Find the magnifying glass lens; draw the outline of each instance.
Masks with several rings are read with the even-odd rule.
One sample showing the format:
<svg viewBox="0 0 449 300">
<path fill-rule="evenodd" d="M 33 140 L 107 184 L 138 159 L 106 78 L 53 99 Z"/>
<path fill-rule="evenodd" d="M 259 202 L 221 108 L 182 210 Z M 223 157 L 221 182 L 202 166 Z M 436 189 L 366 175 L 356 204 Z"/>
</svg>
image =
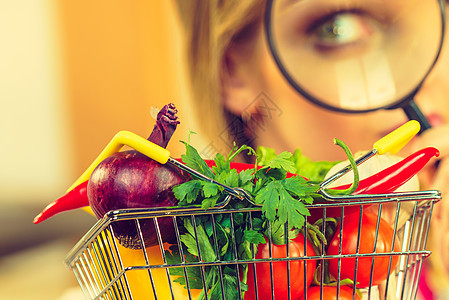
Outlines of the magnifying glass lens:
<svg viewBox="0 0 449 300">
<path fill-rule="evenodd" d="M 410 96 L 420 85 L 432 67 L 439 53 L 443 32 L 443 23 L 439 1 L 421 0 L 372 0 L 298 0 L 280 0 L 272 2 L 269 25 L 271 49 L 280 68 L 292 85 L 310 100 L 332 109 L 348 111 L 367 111 L 394 106 Z"/>
</svg>

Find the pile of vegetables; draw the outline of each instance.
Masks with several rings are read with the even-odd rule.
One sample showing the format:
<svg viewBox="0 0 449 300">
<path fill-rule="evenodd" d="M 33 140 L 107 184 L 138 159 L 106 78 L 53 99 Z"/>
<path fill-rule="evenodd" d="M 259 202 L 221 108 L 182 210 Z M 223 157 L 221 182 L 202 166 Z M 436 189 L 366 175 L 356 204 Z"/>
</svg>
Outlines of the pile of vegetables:
<svg viewBox="0 0 449 300">
<path fill-rule="evenodd" d="M 242 188 L 254 197 L 254 202 L 232 198 L 226 207 L 231 213 L 176 217 L 176 225 L 170 217 L 157 217 L 157 228 L 153 219 L 139 221 L 143 239 L 143 245 L 133 220 L 113 222 L 114 235 L 123 247 L 136 249 L 158 245 L 157 229 L 163 241 L 172 245 L 165 253 L 168 265 L 186 262 L 210 262 L 206 267 L 169 268 L 177 283 L 193 289 L 202 290 L 198 298 L 219 299 L 238 299 L 240 293 L 246 300 L 259 299 L 289 299 L 299 299 L 307 291 L 308 299 L 319 299 L 321 291 L 325 298 L 333 294 L 358 299 L 357 289 L 382 284 L 397 265 L 398 255 L 367 256 L 362 258 L 335 258 L 319 260 L 322 255 L 339 255 L 361 253 L 390 253 L 399 251 L 399 244 L 391 226 L 379 216 L 356 206 L 348 206 L 343 215 L 340 209 L 328 209 L 325 214 L 321 209 L 308 210 L 310 204 L 325 201 L 320 193 L 320 183 L 326 174 L 337 162 L 313 162 L 302 155 L 299 150 L 294 153 L 284 152 L 278 155 L 271 149 L 260 147 L 255 151 L 248 146 L 234 147 L 227 156 L 218 153 L 213 161 L 205 161 L 189 142 L 184 142 L 187 152 L 180 157 L 183 163 L 208 177 L 228 186 Z M 167 164 L 163 165 L 134 150 L 127 150 L 109 157 L 99 164 L 88 181 L 81 184 L 48 206 L 33 221 L 38 223 L 62 211 L 87 206 L 91 207 L 97 218 L 102 218 L 108 211 L 117 209 L 199 205 L 203 211 L 212 208 L 228 196 L 219 185 L 197 178 Z M 412 178 L 431 158 L 438 155 L 438 150 L 431 148 L 422 149 L 390 167 L 359 181 L 358 174 L 351 152 L 341 141 L 335 142 L 344 149 L 354 169 L 354 181 L 350 184 L 334 187 L 328 191 L 335 194 L 390 193 Z M 159 112 L 154 129 L 148 139 L 162 147 L 166 147 L 178 123 L 175 106 L 169 103 Z M 245 153 L 256 156 L 256 164 L 245 164 L 232 162 L 236 157 Z M 175 227 L 179 229 L 180 245 L 176 241 Z M 231 262 L 227 264 L 213 264 L 222 261 Z M 279 259 L 269 263 L 270 258 Z"/>
<path fill-rule="evenodd" d="M 241 264 L 239 268 L 230 266 L 222 267 L 216 266 L 207 268 L 209 297 L 213 299 L 221 299 L 223 292 L 227 299 L 237 299 L 239 292 L 245 291 L 244 300 L 254 300 L 256 289 L 259 299 L 287 299 L 289 294 L 293 300 L 302 296 L 306 288 L 322 284 L 336 291 L 338 282 L 345 287 L 346 294 L 352 291 L 357 300 L 356 290 L 350 288 L 365 288 L 383 283 L 393 271 L 398 261 L 398 255 L 379 255 L 373 259 L 373 255 L 360 258 L 327 259 L 325 265 L 318 265 L 320 255 L 371 254 L 385 254 L 399 251 L 399 243 L 391 226 L 379 216 L 357 206 L 346 206 L 343 216 L 340 207 L 328 208 L 324 216 L 322 209 L 308 210 L 307 205 L 325 201 L 318 192 L 320 180 L 316 182 L 291 174 L 296 172 L 293 155 L 286 152 L 265 161 L 265 165 L 257 167 L 233 168 L 230 159 L 247 147 L 236 149 L 226 158 L 219 153 L 215 159 L 215 165 L 211 170 L 190 144 L 186 143 L 186 154 L 182 158 L 188 165 L 199 170 L 207 170 L 206 175 L 233 187 L 242 187 L 255 196 L 256 204 L 261 205 L 261 213 L 235 213 L 231 216 L 214 219 L 209 216 L 197 218 L 196 233 L 189 217 L 183 220 L 186 233 L 181 236 L 183 251 L 193 255 L 186 261 L 197 261 L 200 254 L 203 262 L 215 262 L 219 256 L 224 261 L 250 261 L 254 259 L 285 258 L 281 261 Z M 332 188 L 333 193 L 392 192 L 410 179 L 433 157 L 438 155 L 436 148 L 426 148 L 415 153 L 388 168 L 352 184 Z M 202 180 L 192 180 L 172 188 L 181 205 L 200 204 L 207 210 L 226 196 Z M 181 264 L 177 245 L 167 252 L 168 264 Z M 188 272 L 190 281 L 198 284 L 194 288 L 203 288 L 200 268 Z M 254 207 L 251 203 L 235 199 L 226 208 L 240 210 Z M 183 269 L 173 269 L 170 274 L 183 276 Z M 238 248 L 236 253 L 230 243 L 234 239 Z M 214 223 L 219 234 L 213 235 L 211 229 Z M 304 259 L 286 262 L 287 258 L 301 257 Z M 325 276 L 320 278 L 321 268 L 325 268 Z M 323 222 L 327 223 L 325 232 L 321 232 Z M 185 279 L 181 277 L 177 281 L 186 285 Z M 355 162 L 349 152 L 350 162 Z M 221 283 L 222 275 L 226 279 Z M 287 243 L 289 251 L 287 256 Z"/>
</svg>

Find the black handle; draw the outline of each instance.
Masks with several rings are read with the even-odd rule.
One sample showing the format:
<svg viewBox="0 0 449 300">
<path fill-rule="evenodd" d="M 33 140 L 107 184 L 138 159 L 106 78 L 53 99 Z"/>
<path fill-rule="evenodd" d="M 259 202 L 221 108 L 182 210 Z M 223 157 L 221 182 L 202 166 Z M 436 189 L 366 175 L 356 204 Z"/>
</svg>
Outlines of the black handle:
<svg viewBox="0 0 449 300">
<path fill-rule="evenodd" d="M 409 101 L 407 105 L 403 106 L 402 108 L 407 116 L 410 120 L 415 120 L 419 122 L 421 126 L 421 128 L 418 134 L 420 134 L 425 130 L 429 129 L 432 127 L 429 122 L 420 109 L 414 100 L 413 99 Z"/>
</svg>

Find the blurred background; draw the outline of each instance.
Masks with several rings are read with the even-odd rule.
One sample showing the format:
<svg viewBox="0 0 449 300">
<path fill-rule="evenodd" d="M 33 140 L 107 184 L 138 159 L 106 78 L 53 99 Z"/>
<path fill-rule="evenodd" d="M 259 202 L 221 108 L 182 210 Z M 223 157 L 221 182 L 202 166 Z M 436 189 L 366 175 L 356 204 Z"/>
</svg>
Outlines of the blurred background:
<svg viewBox="0 0 449 300">
<path fill-rule="evenodd" d="M 64 194 L 66 190 L 81 174 L 119 130 L 129 130 L 147 138 L 155 123 L 150 113 L 152 107 L 159 108 L 171 101 L 177 105 L 181 122 L 169 147 L 174 156 L 179 156 L 183 150 L 178 140 L 186 138 L 189 129 L 194 130 L 195 126 L 186 116 L 190 115 L 181 52 L 182 38 L 179 33 L 178 19 L 172 1 L 40 0 L 0 0 L 0 155 L 0 299 L 69 299 L 70 290 L 79 288 L 74 276 L 63 264 L 65 255 L 95 222 L 94 218 L 81 210 L 63 213 L 36 226 L 32 222 L 33 218 L 49 203 Z"/>
</svg>

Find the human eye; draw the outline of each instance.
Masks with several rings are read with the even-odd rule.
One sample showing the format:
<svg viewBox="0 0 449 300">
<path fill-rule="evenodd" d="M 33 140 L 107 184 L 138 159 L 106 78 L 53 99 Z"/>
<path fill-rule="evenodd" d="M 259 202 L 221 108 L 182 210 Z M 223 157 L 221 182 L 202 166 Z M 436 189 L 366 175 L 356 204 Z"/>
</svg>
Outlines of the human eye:
<svg viewBox="0 0 449 300">
<path fill-rule="evenodd" d="M 313 21 L 307 27 L 304 33 L 309 44 L 317 51 L 324 55 L 335 55 L 352 54 L 356 51 L 362 51 L 370 47 L 382 37 L 382 30 L 380 22 L 366 13 L 361 11 L 354 10 L 352 11 L 341 11 L 328 14 Z"/>
<path fill-rule="evenodd" d="M 336 53 L 344 51 L 359 49 L 367 46 L 375 37 L 380 30 L 380 25 L 368 15 L 359 11 L 344 11 L 330 14 L 313 21 L 306 31 L 306 33 L 310 42 L 316 50 L 329 54 L 332 52 Z"/>
<path fill-rule="evenodd" d="M 272 14 L 272 29 L 277 43 L 283 52 L 300 53 L 304 55 L 311 55 L 318 58 L 334 58 L 338 59 L 361 55 L 379 47 L 394 38 L 402 27 L 398 27 L 396 23 L 397 17 L 397 10 L 387 4 L 380 6 L 365 1 L 352 3 L 338 0 L 306 1 L 295 1 L 290 5 L 279 5 Z"/>
</svg>

